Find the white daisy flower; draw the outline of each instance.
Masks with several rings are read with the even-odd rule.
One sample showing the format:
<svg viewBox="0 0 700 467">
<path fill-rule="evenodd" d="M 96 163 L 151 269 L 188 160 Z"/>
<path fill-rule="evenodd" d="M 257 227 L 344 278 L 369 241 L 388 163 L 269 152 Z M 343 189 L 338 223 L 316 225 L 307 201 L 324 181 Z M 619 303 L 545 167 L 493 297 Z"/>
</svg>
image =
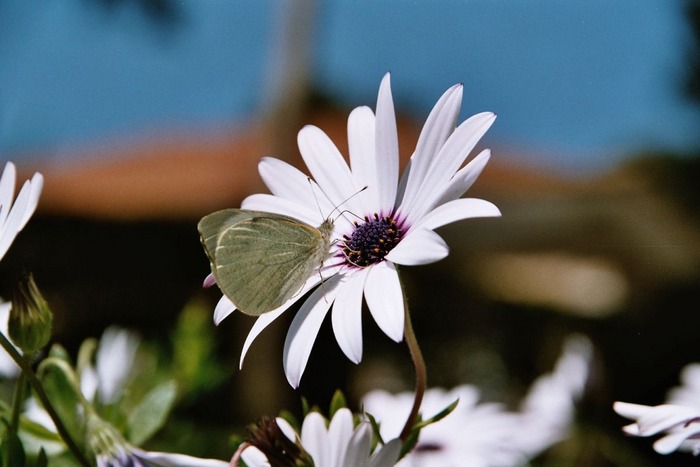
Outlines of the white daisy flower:
<svg viewBox="0 0 700 467">
<path fill-rule="evenodd" d="M 346 408 L 342 408 L 337 411 L 329 422 L 320 414 L 316 412 L 310 412 L 305 418 L 299 435 L 290 424 L 280 417 L 276 419 L 277 425 L 282 433 L 291 441 L 300 445 L 313 461 L 313 465 L 325 467 L 348 467 L 352 466 L 379 467 L 387 467 L 395 465 L 400 453 L 401 445 L 399 439 L 394 439 L 372 450 L 372 430 L 368 421 L 363 421 L 354 427 L 352 412 Z M 241 457 L 250 467 L 262 467 L 272 465 L 261 449 L 252 445 L 243 451 Z M 289 459 L 291 465 L 298 465 L 293 463 L 294 459 Z"/>
<path fill-rule="evenodd" d="M 35 173 L 31 180 L 25 181 L 14 203 L 13 199 L 15 190 L 16 168 L 12 162 L 7 162 L 0 179 L 0 259 L 2 259 L 17 235 L 24 227 L 35 211 L 43 186 L 43 176 L 39 173 Z"/>
<path fill-rule="evenodd" d="M 97 467 L 130 467 L 134 466 L 147 467 L 230 467 L 229 462 L 213 459 L 205 459 L 181 454 L 158 452 L 150 452 L 128 446 L 122 446 L 117 452 L 97 455 Z"/>
<path fill-rule="evenodd" d="M 700 455 L 700 364 L 693 363 L 686 366 L 681 373 L 681 385 L 670 390 L 665 405 L 651 406 L 616 401 L 612 407 L 619 415 L 637 421 L 622 428 L 627 435 L 646 437 L 664 433 L 653 445 L 654 450 L 661 454 L 668 454 L 676 450 L 689 451 L 696 455 Z"/>
<path fill-rule="evenodd" d="M 254 194 L 243 201 L 242 208 L 286 215 L 316 226 L 341 208 L 344 213 L 336 218 L 330 257 L 317 273 L 313 273 L 297 295 L 282 306 L 259 316 L 244 344 L 240 362 L 242 366 L 245 355 L 253 341 L 266 327 L 306 293 L 323 281 L 323 287 L 316 288 L 302 305 L 292 322 L 284 346 L 284 369 L 289 382 L 294 388 L 298 386 L 320 326 L 332 305 L 332 325 L 339 347 L 352 362 L 358 363 L 362 357 L 361 309 L 363 296 L 373 318 L 382 331 L 394 341 L 401 342 L 404 330 L 404 300 L 396 265 L 420 265 L 437 261 L 447 256 L 449 247 L 434 229 L 458 220 L 479 217 L 500 216 L 500 211 L 492 203 L 478 199 L 459 199 L 482 171 L 490 156 L 490 150 L 484 150 L 465 166 L 463 164 L 479 140 L 495 120 L 493 113 L 476 114 L 455 128 L 462 100 L 462 85 L 455 85 L 444 93 L 428 117 L 408 166 L 400 179 L 397 129 L 388 73 L 381 82 L 375 114 L 368 106 L 354 109 L 348 118 L 349 166 L 335 145 L 323 131 L 309 124 L 298 133 L 299 150 L 315 182 L 311 186 L 307 176 L 289 164 L 273 158 L 264 158 L 259 165 L 260 175 L 272 194 Z M 217 324 L 236 309 L 225 295 L 216 307 L 214 319 Z"/>
</svg>

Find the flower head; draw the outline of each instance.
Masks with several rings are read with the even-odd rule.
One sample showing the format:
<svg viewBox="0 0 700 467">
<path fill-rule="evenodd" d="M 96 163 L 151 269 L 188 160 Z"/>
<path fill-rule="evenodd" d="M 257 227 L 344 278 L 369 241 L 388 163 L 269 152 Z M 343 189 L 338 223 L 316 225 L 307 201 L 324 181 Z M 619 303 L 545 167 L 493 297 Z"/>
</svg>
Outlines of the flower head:
<svg viewBox="0 0 700 467">
<path fill-rule="evenodd" d="M 277 428 L 275 432 L 300 445 L 303 450 L 312 460 L 314 466 L 333 467 L 355 466 L 378 467 L 389 467 L 395 464 L 399 456 L 401 445 L 399 440 L 395 439 L 382 446 L 372 449 L 372 430 L 368 421 L 362 421 L 355 427 L 352 413 L 347 408 L 340 408 L 329 422 L 318 412 L 311 412 L 305 417 L 301 430 L 301 435 L 297 433 L 291 425 L 280 417 L 275 420 Z M 300 465 L 292 462 L 303 458 L 303 454 L 290 448 L 285 452 L 272 453 L 258 442 L 251 442 L 249 447 L 243 451 L 242 457 L 246 464 L 255 467 L 274 465 L 288 465 L 279 460 L 280 455 L 290 460 L 290 465 Z M 289 445 L 287 443 L 266 441 L 265 445 L 270 448 Z M 268 458 L 278 460 L 272 465 Z"/>
<path fill-rule="evenodd" d="M 31 274 L 20 282 L 15 292 L 10 313 L 8 326 L 10 336 L 14 344 L 28 354 L 35 352 L 45 346 L 51 337 L 53 316 L 49 307 L 34 280 Z"/>
<path fill-rule="evenodd" d="M 362 357 L 361 309 L 364 298 L 376 323 L 385 334 L 397 342 L 402 341 L 404 328 L 404 300 L 396 265 L 420 265 L 440 260 L 449 254 L 446 242 L 433 230 L 457 220 L 476 217 L 499 216 L 500 212 L 492 203 L 478 199 L 458 199 L 475 181 L 491 155 L 487 149 L 483 151 L 464 167 L 463 163 L 496 117 L 491 113 L 476 114 L 455 128 L 462 97 L 462 85 L 455 85 L 442 96 L 427 119 L 408 167 L 400 179 L 397 129 L 388 73 L 380 85 L 376 113 L 366 106 L 352 110 L 348 121 L 349 165 L 327 135 L 315 126 L 306 126 L 299 132 L 298 143 L 301 154 L 313 178 L 311 185 L 307 176 L 289 164 L 273 158 L 264 158 L 259 165 L 260 175 L 272 194 L 254 194 L 243 201 L 242 208 L 291 216 L 314 226 L 319 226 L 342 205 L 342 213 L 335 219 L 329 257 L 307 281 L 298 293 L 284 305 L 260 316 L 249 333 L 242 352 L 241 365 L 248 349 L 259 333 L 304 295 L 323 282 L 323 287 L 316 288 L 305 301 L 293 320 L 285 342 L 283 359 L 286 376 L 291 386 L 298 386 L 319 328 L 332 306 L 332 326 L 340 348 L 351 361 L 358 363 Z M 236 309 L 228 298 L 223 297 L 214 311 L 217 324 Z"/>
</svg>

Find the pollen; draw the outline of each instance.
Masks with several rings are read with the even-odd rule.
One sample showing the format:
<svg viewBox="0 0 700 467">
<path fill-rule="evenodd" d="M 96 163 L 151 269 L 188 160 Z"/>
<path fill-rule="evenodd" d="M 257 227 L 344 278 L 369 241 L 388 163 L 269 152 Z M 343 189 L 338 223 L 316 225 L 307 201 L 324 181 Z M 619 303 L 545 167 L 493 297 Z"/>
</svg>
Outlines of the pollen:
<svg viewBox="0 0 700 467">
<path fill-rule="evenodd" d="M 372 217 L 366 215 L 363 222 L 354 222 L 354 230 L 350 236 L 343 235 L 342 251 L 347 261 L 352 265 L 358 267 L 367 267 L 383 261 L 385 257 L 400 241 L 403 233 L 396 221 L 390 216 L 380 216 L 375 213 Z"/>
</svg>

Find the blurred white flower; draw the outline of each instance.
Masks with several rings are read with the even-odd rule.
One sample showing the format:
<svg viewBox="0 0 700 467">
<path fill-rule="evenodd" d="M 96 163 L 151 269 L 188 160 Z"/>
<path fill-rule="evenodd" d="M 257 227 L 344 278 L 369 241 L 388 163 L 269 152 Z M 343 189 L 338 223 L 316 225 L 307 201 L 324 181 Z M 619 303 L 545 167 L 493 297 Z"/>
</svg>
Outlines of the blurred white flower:
<svg viewBox="0 0 700 467">
<path fill-rule="evenodd" d="M 653 443 L 653 449 L 660 454 L 668 454 L 676 450 L 689 451 L 696 455 L 700 454 L 700 364 L 693 363 L 685 366 L 681 373 L 681 385 L 670 390 L 667 396 L 666 404 L 655 406 L 649 406 L 618 401 L 614 403 L 613 408 L 618 414 L 629 419 L 635 420 L 635 422 L 622 428 L 627 435 L 646 437 L 662 433 L 666 434 Z"/>
<path fill-rule="evenodd" d="M 479 403 L 479 392 L 475 387 L 466 385 L 447 391 L 440 389 L 431 389 L 426 392 L 421 408 L 423 419 L 431 418 L 459 398 L 459 403 L 454 411 L 441 420 L 422 429 L 415 449 L 398 464 L 404 467 L 471 466 L 478 467 L 527 465 L 528 461 L 552 445 L 566 437 L 574 416 L 575 402 L 581 397 L 588 375 L 592 350 L 590 342 L 582 336 L 575 336 L 566 341 L 563 353 L 559 359 L 553 372 L 536 379 L 518 412 L 507 411 L 503 405 L 494 403 Z M 372 391 L 363 398 L 363 409 L 379 421 L 382 437 L 396 436 L 400 431 L 413 403 L 413 394 L 408 392 L 396 395 L 381 391 Z"/>
<path fill-rule="evenodd" d="M 322 467 L 352 467 L 356 466 L 375 467 L 387 467 L 395 465 L 400 452 L 401 444 L 397 438 L 377 447 L 372 453 L 372 430 L 368 421 L 362 421 L 354 427 L 353 415 L 349 409 L 341 408 L 334 415 L 329 423 L 322 415 L 316 412 L 309 413 L 305 418 L 299 435 L 290 424 L 280 417 L 276 419 L 277 424 L 284 435 L 290 440 L 301 445 L 302 449 L 311 457 L 315 466 Z M 270 462 L 263 452 L 255 446 L 250 446 L 242 452 L 242 459 L 251 467 L 262 467 L 271 466 Z M 292 462 L 288 465 L 297 465 Z"/>
<path fill-rule="evenodd" d="M 460 198 L 474 182 L 490 158 L 490 150 L 484 150 L 463 167 L 465 160 L 495 120 L 495 114 L 485 112 L 472 116 L 456 127 L 463 95 L 462 85 L 455 85 L 445 92 L 429 115 L 407 168 L 400 179 L 398 138 L 389 74 L 380 83 L 375 113 L 366 106 L 355 108 L 348 117 L 349 166 L 335 145 L 323 131 L 312 125 L 305 126 L 298 134 L 299 150 L 322 196 L 316 197 L 307 175 L 283 161 L 267 157 L 259 165 L 260 175 L 272 194 L 253 194 L 243 201 L 241 208 L 290 216 L 317 227 L 339 206 L 353 214 L 336 217 L 328 262 L 310 276 L 299 292 L 285 304 L 259 316 L 242 347 L 241 364 L 252 342 L 267 326 L 319 284 L 324 276 L 324 285 L 311 293 L 294 317 L 285 341 L 283 358 L 285 373 L 292 387 L 298 386 L 320 327 L 332 306 L 332 330 L 341 349 L 353 363 L 361 362 L 363 345 L 361 316 L 363 297 L 378 327 L 395 342 L 403 340 L 405 314 L 403 295 L 396 265 L 420 265 L 434 262 L 447 257 L 449 249 L 435 229 L 459 220 L 500 215 L 498 208 L 488 201 L 471 198 Z M 237 308 L 225 295 L 216 307 L 214 319 L 217 324 Z"/>
<path fill-rule="evenodd" d="M 115 401 L 117 397 L 121 395 L 133 368 L 136 352 L 141 339 L 132 331 L 114 326 L 110 326 L 104 330 L 99 342 L 99 346 L 95 358 L 95 366 L 90 366 L 83 368 L 80 374 L 81 390 L 88 401 L 95 401 L 97 396 L 102 404 L 109 404 Z"/>
<path fill-rule="evenodd" d="M 149 452 L 127 446 L 121 448 L 117 453 L 104 454 L 97 456 L 97 466 L 100 467 L 230 467 L 230 463 L 221 460 L 197 458 L 191 456 L 180 454 L 157 452 Z"/>
<path fill-rule="evenodd" d="M 31 180 L 25 181 L 13 205 L 16 177 L 16 168 L 12 162 L 7 162 L 0 179 L 0 259 L 2 259 L 17 235 L 24 227 L 35 211 L 43 186 L 43 176 L 39 173 L 35 173 Z"/>
</svg>

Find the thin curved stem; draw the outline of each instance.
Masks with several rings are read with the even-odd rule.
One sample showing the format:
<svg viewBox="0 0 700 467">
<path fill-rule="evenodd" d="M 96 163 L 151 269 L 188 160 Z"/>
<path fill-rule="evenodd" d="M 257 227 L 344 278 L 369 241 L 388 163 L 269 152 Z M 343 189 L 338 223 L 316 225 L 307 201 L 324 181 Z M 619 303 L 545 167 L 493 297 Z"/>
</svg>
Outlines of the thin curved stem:
<svg viewBox="0 0 700 467">
<path fill-rule="evenodd" d="M 29 361 L 17 351 L 4 334 L 0 332 L 0 344 L 19 366 L 26 377 L 29 383 L 54 423 L 59 434 L 69 449 L 73 454 L 81 465 L 85 467 L 91 467 L 92 465 L 87 459 L 75 442 L 51 403 L 41 384 L 33 370 Z"/>
<path fill-rule="evenodd" d="M 412 324 L 406 298 L 404 293 L 405 314 L 404 335 L 415 369 L 416 379 L 414 401 L 412 409 L 407 419 L 400 435 L 401 442 L 405 442 L 408 438 L 418 415 L 427 384 L 427 372 L 425 362 L 420 348 L 418 344 Z"/>
</svg>

